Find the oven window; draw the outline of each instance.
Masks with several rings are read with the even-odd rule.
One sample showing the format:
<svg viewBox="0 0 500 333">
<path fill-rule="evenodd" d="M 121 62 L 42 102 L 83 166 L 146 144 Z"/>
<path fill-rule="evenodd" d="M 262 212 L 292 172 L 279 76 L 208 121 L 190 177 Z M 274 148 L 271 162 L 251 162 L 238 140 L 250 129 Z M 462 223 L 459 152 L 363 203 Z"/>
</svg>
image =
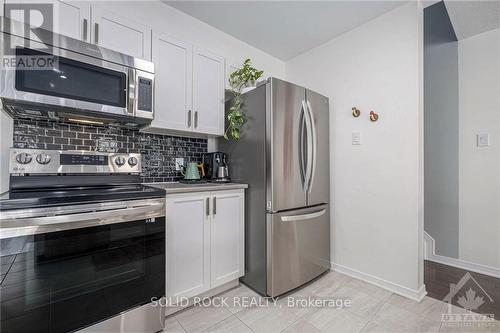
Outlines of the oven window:
<svg viewBox="0 0 500 333">
<path fill-rule="evenodd" d="M 66 332 L 76 330 L 117 315 L 121 312 L 150 302 L 152 297 L 161 297 L 165 295 L 165 218 L 156 218 L 155 223 L 148 223 L 144 220 L 37 235 L 3 239 L 1 243 L 1 282 L 0 286 L 1 318 L 1 332 Z"/>
<path fill-rule="evenodd" d="M 126 107 L 126 77 L 125 73 L 104 68 L 57 56 L 57 60 L 50 69 L 26 70 L 16 69 L 15 87 L 17 90 L 22 91 L 46 95 L 102 104 L 111 106 Z M 42 52 L 24 48 L 16 48 L 16 55 L 18 58 L 24 56 L 47 56 L 47 54 Z"/>
</svg>

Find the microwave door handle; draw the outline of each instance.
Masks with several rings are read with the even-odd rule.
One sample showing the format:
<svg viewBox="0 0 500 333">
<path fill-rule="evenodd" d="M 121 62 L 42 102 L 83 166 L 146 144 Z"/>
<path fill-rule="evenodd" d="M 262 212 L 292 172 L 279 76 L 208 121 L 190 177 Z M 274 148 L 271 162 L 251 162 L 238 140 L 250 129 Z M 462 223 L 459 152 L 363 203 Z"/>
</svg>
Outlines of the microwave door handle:
<svg viewBox="0 0 500 333">
<path fill-rule="evenodd" d="M 136 96 L 137 90 L 137 86 L 136 73 L 134 69 L 130 68 L 129 67 L 128 74 L 128 100 L 127 111 L 128 115 L 132 116 L 134 115 Z"/>
</svg>

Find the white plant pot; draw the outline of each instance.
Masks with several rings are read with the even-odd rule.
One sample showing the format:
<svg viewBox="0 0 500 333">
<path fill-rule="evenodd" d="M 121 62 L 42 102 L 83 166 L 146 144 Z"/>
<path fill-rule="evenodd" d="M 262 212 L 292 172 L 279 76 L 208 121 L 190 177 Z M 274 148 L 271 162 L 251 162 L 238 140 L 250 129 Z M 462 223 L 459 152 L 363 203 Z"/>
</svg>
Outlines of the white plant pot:
<svg viewBox="0 0 500 333">
<path fill-rule="evenodd" d="M 242 93 L 245 93 L 252 90 L 257 87 L 257 82 L 255 81 L 251 81 L 247 83 L 243 89 L 242 87 Z"/>
</svg>

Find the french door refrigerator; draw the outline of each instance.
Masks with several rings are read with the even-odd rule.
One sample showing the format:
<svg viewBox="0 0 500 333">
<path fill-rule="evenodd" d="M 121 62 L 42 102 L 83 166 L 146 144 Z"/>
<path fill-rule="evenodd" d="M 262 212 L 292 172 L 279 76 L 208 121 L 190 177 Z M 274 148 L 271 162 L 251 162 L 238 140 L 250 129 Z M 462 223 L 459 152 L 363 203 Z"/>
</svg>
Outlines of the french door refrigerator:
<svg viewBox="0 0 500 333">
<path fill-rule="evenodd" d="M 239 141 L 219 140 L 219 149 L 228 154 L 230 176 L 233 181 L 247 183 L 245 221 L 245 275 L 242 279 L 243 283 L 263 295 L 274 297 L 287 293 L 320 275 L 330 268 L 329 179 L 329 103 L 328 98 L 306 88 L 271 77 L 256 88 L 242 95 L 242 109 L 247 119 Z M 226 104 L 226 111 L 231 105 L 231 99 Z"/>
</svg>

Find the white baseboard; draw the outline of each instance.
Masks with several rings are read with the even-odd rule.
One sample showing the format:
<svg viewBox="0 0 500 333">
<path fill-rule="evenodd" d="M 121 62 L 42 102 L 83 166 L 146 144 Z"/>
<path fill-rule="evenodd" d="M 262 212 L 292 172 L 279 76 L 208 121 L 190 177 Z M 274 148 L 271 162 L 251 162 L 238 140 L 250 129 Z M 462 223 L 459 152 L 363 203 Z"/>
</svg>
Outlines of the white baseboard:
<svg viewBox="0 0 500 333">
<path fill-rule="evenodd" d="M 239 286 L 239 280 L 238 278 L 224 284 L 220 286 L 205 292 L 195 297 L 200 299 L 205 298 L 209 298 L 217 295 L 227 291 L 238 286 Z M 194 297 L 191 297 L 188 302 L 184 305 L 172 305 L 165 308 L 165 316 L 170 316 L 176 313 L 191 307 L 194 303 Z"/>
<path fill-rule="evenodd" d="M 331 262 L 331 270 L 344 274 L 363 281 L 377 286 L 404 297 L 420 302 L 424 297 L 427 293 L 424 285 L 418 290 L 414 290 L 406 287 L 386 280 L 345 266 Z"/>
<path fill-rule="evenodd" d="M 435 249 L 435 239 L 426 232 L 424 232 L 425 250 L 425 259 L 431 261 L 446 265 L 451 266 L 470 271 L 494 277 L 500 278 L 500 269 L 467 261 L 459 259 L 443 256 L 436 254 Z"/>
</svg>

